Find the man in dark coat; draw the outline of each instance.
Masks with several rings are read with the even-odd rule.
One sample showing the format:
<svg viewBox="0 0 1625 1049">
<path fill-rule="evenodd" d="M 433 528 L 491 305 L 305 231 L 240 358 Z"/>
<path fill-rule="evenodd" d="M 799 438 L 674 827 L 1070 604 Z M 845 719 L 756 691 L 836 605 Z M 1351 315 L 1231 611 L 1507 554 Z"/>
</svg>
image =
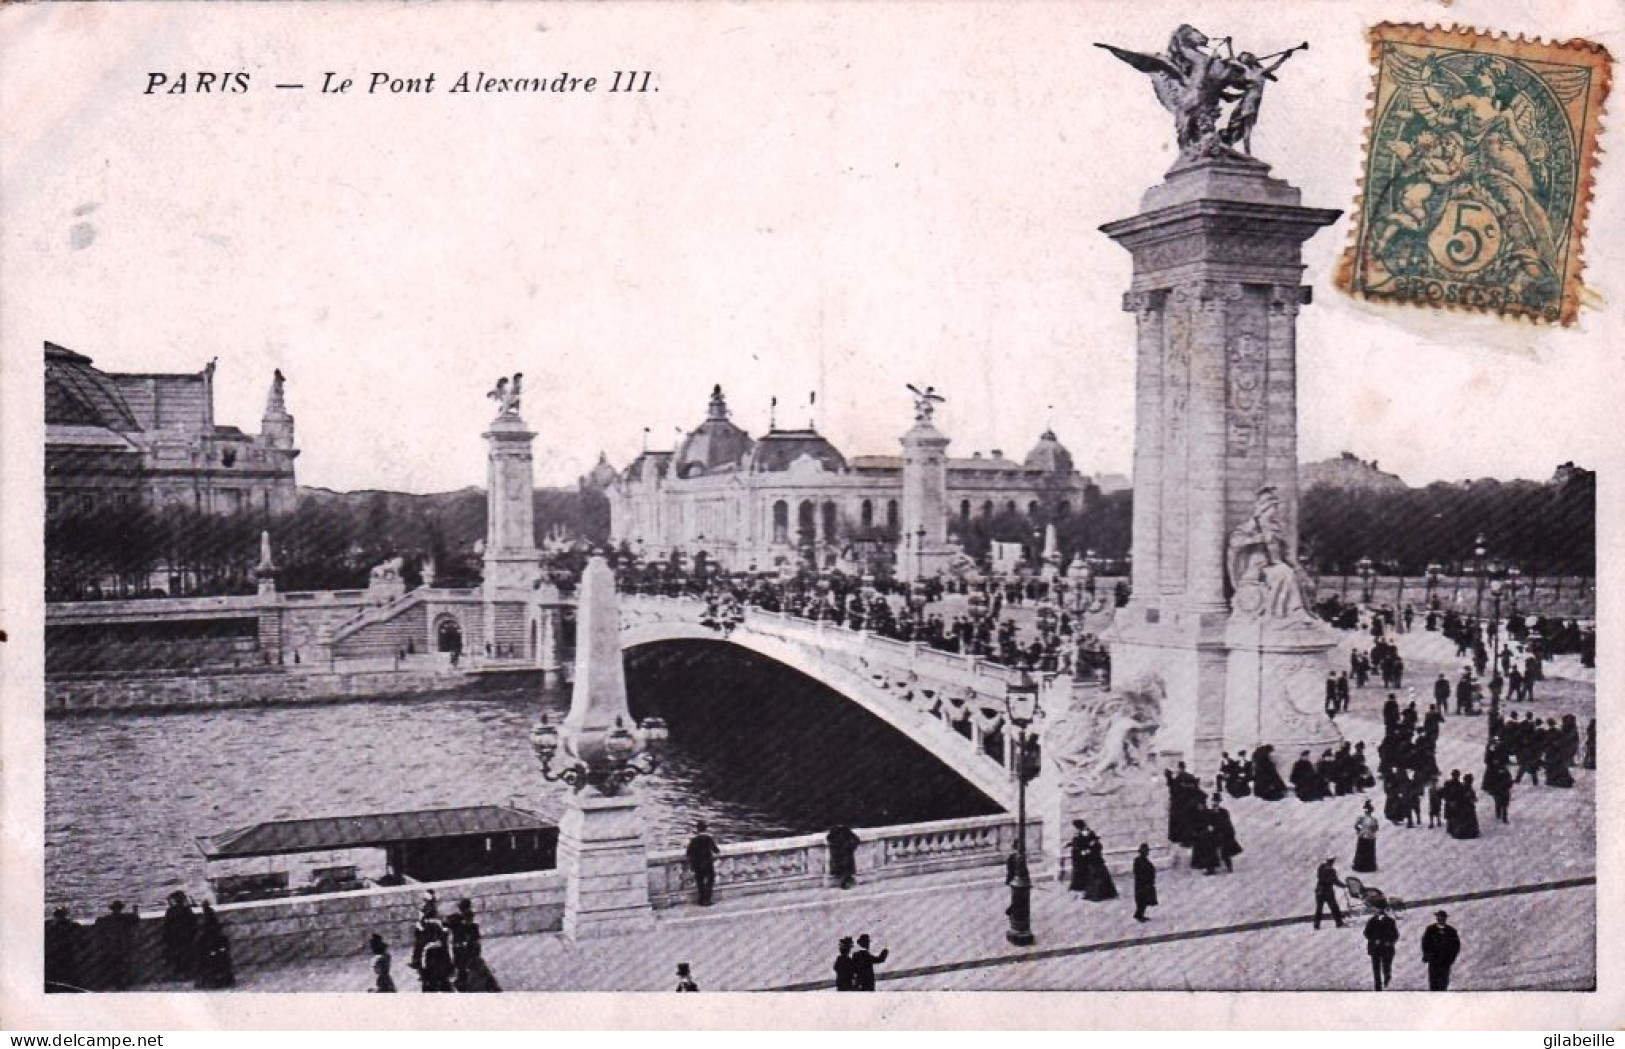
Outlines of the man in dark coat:
<svg viewBox="0 0 1625 1049">
<path fill-rule="evenodd" d="M 721 849 L 707 831 L 706 823 L 701 821 L 696 823 L 696 833 L 687 845 L 686 856 L 695 879 L 698 903 L 703 906 L 711 905 L 715 882 L 715 860 Z"/>
<path fill-rule="evenodd" d="M 1313 926 L 1317 931 L 1320 927 L 1323 911 L 1329 908 L 1332 917 L 1338 928 L 1344 927 L 1344 919 L 1336 897 L 1336 889 L 1344 885 L 1344 881 L 1337 876 L 1334 858 L 1328 858 L 1317 868 L 1315 892 L 1315 909 Z"/>
<path fill-rule="evenodd" d="M 1145 913 L 1147 907 L 1155 906 L 1159 904 L 1156 888 L 1156 867 L 1149 857 L 1149 844 L 1141 843 L 1133 865 L 1135 912 L 1134 919 L 1139 922 L 1144 922 L 1149 920 Z"/>
<path fill-rule="evenodd" d="M 1441 710 L 1445 710 L 1448 706 L 1451 697 L 1452 689 L 1447 677 L 1442 671 L 1434 683 L 1433 689 L 1434 701 Z"/>
<path fill-rule="evenodd" d="M 79 949 L 83 927 L 71 919 L 69 909 L 59 906 L 53 912 L 52 919 L 46 923 L 44 942 L 44 988 L 47 993 L 85 990 L 80 974 Z"/>
<path fill-rule="evenodd" d="M 1458 933 L 1447 921 L 1447 913 L 1442 910 L 1435 913 L 1436 922 L 1424 932 L 1421 943 L 1423 963 L 1428 967 L 1429 991 L 1444 991 L 1449 989 L 1451 969 L 1459 954 L 1461 945 Z"/>
<path fill-rule="evenodd" d="M 1382 991 L 1391 983 L 1392 965 L 1399 936 L 1397 924 L 1391 915 L 1384 909 L 1379 909 L 1366 923 L 1364 934 L 1371 963 L 1375 990 Z"/>
<path fill-rule="evenodd" d="M 197 918 L 185 893 L 178 890 L 171 893 L 161 928 L 161 937 L 166 965 L 170 976 L 175 979 L 189 979 L 193 976 L 194 960 L 194 944 L 197 928 Z"/>
<path fill-rule="evenodd" d="M 854 990 L 871 992 L 876 990 L 875 966 L 886 961 L 889 955 L 889 949 L 883 949 L 876 954 L 870 952 L 871 940 L 867 932 L 857 938 L 858 950 L 852 954 Z"/>
<path fill-rule="evenodd" d="M 1400 707 L 1395 693 L 1389 692 L 1382 709 L 1383 720 L 1385 728 L 1390 730 L 1398 725 L 1400 721 Z"/>
<path fill-rule="evenodd" d="M 139 919 L 134 913 L 126 913 L 124 902 L 116 900 L 109 905 L 109 911 L 94 922 L 100 965 L 99 986 L 113 990 L 126 990 L 132 981 L 132 965 Z"/>
<path fill-rule="evenodd" d="M 856 834 L 848 827 L 843 824 L 834 827 L 827 833 L 831 876 L 835 878 L 843 889 L 850 889 L 855 882 L 855 858 L 859 840 Z"/>
</svg>

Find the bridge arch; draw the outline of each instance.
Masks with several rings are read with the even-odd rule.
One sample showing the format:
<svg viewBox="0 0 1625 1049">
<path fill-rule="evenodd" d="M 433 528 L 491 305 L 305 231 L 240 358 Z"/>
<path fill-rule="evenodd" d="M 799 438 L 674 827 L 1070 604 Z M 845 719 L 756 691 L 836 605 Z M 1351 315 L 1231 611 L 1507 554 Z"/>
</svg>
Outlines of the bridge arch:
<svg viewBox="0 0 1625 1049">
<path fill-rule="evenodd" d="M 763 657 L 820 684 L 898 731 L 996 804 L 1011 812 L 1016 803 L 1014 782 L 1004 767 L 976 748 L 965 737 L 934 716 L 905 702 L 873 680 L 784 638 L 742 627 L 725 636 L 694 621 L 674 617 L 654 619 L 623 618 L 621 635 L 623 652 L 662 642 L 685 640 L 735 646 Z"/>
</svg>

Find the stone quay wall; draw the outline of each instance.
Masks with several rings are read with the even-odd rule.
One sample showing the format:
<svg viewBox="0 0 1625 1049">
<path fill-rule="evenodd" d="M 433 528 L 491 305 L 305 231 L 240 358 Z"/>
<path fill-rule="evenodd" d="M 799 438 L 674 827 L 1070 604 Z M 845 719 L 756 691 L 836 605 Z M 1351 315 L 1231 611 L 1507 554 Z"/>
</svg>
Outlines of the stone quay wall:
<svg viewBox="0 0 1625 1049">
<path fill-rule="evenodd" d="M 411 931 L 426 889 L 434 888 L 442 916 L 453 912 L 459 899 L 471 899 L 484 937 L 553 932 L 562 928 L 566 879 L 553 870 L 458 880 L 431 885 L 411 884 L 297 898 L 219 905 L 215 910 L 230 944 L 234 966 L 280 965 L 301 960 L 364 955 L 369 936 L 376 932 L 389 942 L 396 984 L 409 991 L 413 972 L 405 967 L 411 952 Z M 132 987 L 169 980 L 162 952 L 162 911 L 140 913 L 132 965 Z M 87 926 L 80 935 L 79 966 L 83 973 L 97 972 L 97 933 Z M 372 985 L 370 965 L 358 960 L 354 991 L 367 991 Z"/>
<path fill-rule="evenodd" d="M 464 897 L 471 901 L 485 937 L 556 933 L 562 930 L 567 878 L 558 870 L 550 870 L 222 905 L 214 908 L 228 937 L 235 966 L 286 964 L 305 959 L 362 956 L 371 933 L 379 933 L 390 944 L 396 983 L 409 980 L 410 932 L 425 892 L 433 888 L 444 916 Z M 875 828 L 857 828 L 856 877 L 865 883 L 957 870 L 999 870 L 1015 844 L 1018 821 L 1008 814 Z M 722 845 L 716 891 L 724 898 L 790 893 L 805 894 L 834 886 L 825 836 L 815 835 Z M 661 851 L 647 856 L 651 904 L 657 909 L 672 909 L 694 899 L 694 884 L 682 851 Z M 167 981 L 162 954 L 162 911 L 140 913 L 132 969 L 132 986 Z M 81 928 L 79 954 L 81 972 L 96 971 L 97 935 L 91 927 Z M 1027 848 L 1037 869 L 1042 827 L 1035 820 L 1027 825 Z M 371 984 L 370 969 L 358 959 L 355 991 L 365 991 Z"/>
<path fill-rule="evenodd" d="M 140 712 L 343 701 L 367 697 L 447 691 L 466 685 L 475 678 L 468 670 L 453 669 L 436 658 L 425 657 L 419 666 L 385 666 L 298 672 L 287 668 L 192 674 L 113 674 L 47 678 L 45 685 L 45 712 L 50 715 L 114 712 Z"/>
</svg>

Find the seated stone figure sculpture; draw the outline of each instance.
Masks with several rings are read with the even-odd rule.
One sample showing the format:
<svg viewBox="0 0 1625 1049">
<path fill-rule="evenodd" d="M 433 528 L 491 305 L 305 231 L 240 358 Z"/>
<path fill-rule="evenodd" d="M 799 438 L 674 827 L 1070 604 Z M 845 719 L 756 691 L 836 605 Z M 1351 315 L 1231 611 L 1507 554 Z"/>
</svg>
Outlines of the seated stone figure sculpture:
<svg viewBox="0 0 1625 1049">
<path fill-rule="evenodd" d="M 1252 514 L 1230 534 L 1227 553 L 1227 567 L 1234 592 L 1232 605 L 1234 615 L 1286 621 L 1307 621 L 1312 618 L 1305 608 L 1300 585 L 1300 570 L 1291 557 L 1282 522 L 1280 499 L 1274 487 L 1265 487 L 1259 491 Z"/>
</svg>

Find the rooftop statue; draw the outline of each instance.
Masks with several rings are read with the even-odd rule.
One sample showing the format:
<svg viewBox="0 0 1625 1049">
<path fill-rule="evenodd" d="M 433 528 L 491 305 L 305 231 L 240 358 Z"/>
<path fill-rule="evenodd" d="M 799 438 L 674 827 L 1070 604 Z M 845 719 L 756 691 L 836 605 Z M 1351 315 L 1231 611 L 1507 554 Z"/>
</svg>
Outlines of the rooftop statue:
<svg viewBox="0 0 1625 1049">
<path fill-rule="evenodd" d="M 1229 36 L 1215 42 L 1191 25 L 1182 25 L 1172 34 L 1165 54 L 1147 54 L 1100 43 L 1095 44 L 1136 69 L 1151 76 L 1157 99 L 1174 117 L 1182 162 L 1214 157 L 1251 155 L 1251 133 L 1256 123 L 1266 82 L 1277 79 L 1274 74 L 1296 51 L 1308 49 L 1308 42 L 1260 58 L 1249 52 L 1234 53 Z"/>
</svg>

